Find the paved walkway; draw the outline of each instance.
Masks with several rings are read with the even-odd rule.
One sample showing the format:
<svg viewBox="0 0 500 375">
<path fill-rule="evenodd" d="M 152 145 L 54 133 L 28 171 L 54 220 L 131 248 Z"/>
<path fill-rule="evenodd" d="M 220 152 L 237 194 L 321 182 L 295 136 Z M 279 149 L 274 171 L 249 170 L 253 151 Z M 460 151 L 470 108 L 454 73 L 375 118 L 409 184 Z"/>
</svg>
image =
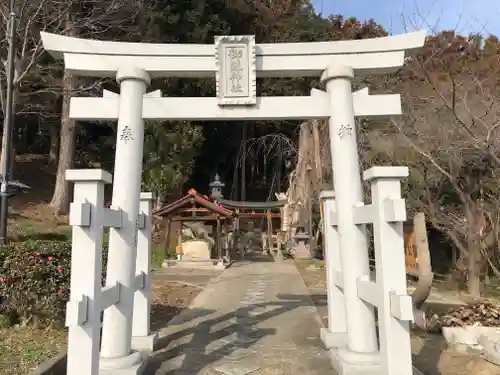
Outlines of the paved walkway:
<svg viewBox="0 0 500 375">
<path fill-rule="evenodd" d="M 162 332 L 158 347 L 147 367 L 145 375 L 305 375 L 334 375 L 334 370 L 319 338 L 321 323 L 307 290 L 293 262 L 287 261 L 282 263 L 256 262 L 237 263 L 215 278 L 194 301 L 190 309 L 185 310 L 171 321 L 168 328 Z"/>
<path fill-rule="evenodd" d="M 195 269 L 179 268 L 172 267 L 168 268 L 165 268 L 154 270 L 154 278 L 160 280 L 170 282 L 175 282 L 188 285 L 193 286 L 200 288 L 204 288 L 210 281 L 210 280 L 219 275 L 223 271 L 208 269 Z"/>
</svg>

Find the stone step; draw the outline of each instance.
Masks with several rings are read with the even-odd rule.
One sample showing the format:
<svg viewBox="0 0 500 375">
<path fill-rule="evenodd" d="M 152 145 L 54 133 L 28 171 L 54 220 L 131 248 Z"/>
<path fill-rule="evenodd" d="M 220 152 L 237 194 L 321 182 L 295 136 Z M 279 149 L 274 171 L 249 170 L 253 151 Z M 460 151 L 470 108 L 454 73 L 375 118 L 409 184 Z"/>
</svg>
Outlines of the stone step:
<svg viewBox="0 0 500 375">
<path fill-rule="evenodd" d="M 227 267 L 222 260 L 184 260 L 186 261 L 180 260 L 167 260 L 163 262 L 162 268 L 169 268 L 173 267 L 178 268 L 206 269 L 224 269 Z"/>
</svg>

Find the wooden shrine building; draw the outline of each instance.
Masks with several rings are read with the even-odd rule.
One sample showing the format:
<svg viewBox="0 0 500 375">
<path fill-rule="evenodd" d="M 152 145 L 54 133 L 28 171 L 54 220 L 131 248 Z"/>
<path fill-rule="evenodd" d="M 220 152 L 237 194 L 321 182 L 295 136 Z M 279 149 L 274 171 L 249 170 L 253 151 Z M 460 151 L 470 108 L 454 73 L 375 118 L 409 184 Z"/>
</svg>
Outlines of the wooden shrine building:
<svg viewBox="0 0 500 375">
<path fill-rule="evenodd" d="M 263 202 L 241 201 L 235 201 L 221 198 L 216 201 L 221 204 L 226 208 L 234 210 L 235 214 L 235 221 L 234 228 L 237 233 L 241 230 L 241 222 L 243 221 L 261 219 L 266 219 L 267 227 L 267 236 L 269 243 L 269 251 L 280 250 L 275 248 L 280 246 L 279 235 L 276 235 L 273 227 L 273 221 L 279 221 L 278 231 L 280 229 L 282 218 L 282 213 L 281 208 L 285 205 L 286 201 L 273 201 Z"/>
<path fill-rule="evenodd" d="M 208 197 L 198 193 L 195 189 L 190 189 L 186 196 L 155 211 L 153 215 L 163 221 L 164 235 L 164 244 L 166 259 L 169 253 L 175 248 L 178 256 L 182 254 L 182 229 L 185 224 L 196 222 L 202 223 L 205 228 L 210 229 L 208 232 L 214 233 L 213 239 L 215 244 L 211 251 L 211 260 L 222 260 L 224 256 L 229 256 L 229 250 L 227 247 L 227 241 L 222 240 L 222 234 L 223 226 L 225 235 L 229 234 L 229 227 L 233 222 L 235 216 L 235 212 L 224 207 L 219 203 L 214 202 Z"/>
</svg>

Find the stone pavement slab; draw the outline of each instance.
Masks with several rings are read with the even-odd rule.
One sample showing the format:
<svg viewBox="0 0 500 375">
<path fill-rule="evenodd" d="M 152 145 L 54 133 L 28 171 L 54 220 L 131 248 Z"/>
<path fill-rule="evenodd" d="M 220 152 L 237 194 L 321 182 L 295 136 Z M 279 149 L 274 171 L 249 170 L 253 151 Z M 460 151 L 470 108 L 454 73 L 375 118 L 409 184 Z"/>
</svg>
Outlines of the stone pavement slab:
<svg viewBox="0 0 500 375">
<path fill-rule="evenodd" d="M 203 269 L 193 269 L 171 268 L 162 268 L 154 270 L 154 278 L 159 280 L 163 280 L 169 282 L 176 282 L 201 288 L 204 288 L 210 281 L 212 279 L 220 274 L 223 270 Z"/>
<path fill-rule="evenodd" d="M 323 348 L 319 335 L 321 322 L 302 279 L 292 261 L 286 261 L 281 263 L 263 262 L 237 263 L 212 280 L 190 306 L 168 323 L 168 327 L 161 332 L 158 346 L 145 371 L 145 375 L 319 375 L 335 375 L 327 351 Z"/>
</svg>

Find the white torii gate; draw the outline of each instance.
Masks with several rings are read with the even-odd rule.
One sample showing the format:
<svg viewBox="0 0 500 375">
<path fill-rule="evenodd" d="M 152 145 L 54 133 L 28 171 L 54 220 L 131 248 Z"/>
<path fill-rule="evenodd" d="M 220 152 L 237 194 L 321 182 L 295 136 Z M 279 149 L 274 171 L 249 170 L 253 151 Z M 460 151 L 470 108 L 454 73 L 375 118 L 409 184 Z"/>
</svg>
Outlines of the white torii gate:
<svg viewBox="0 0 500 375">
<path fill-rule="evenodd" d="M 358 297 L 357 280 L 370 274 L 366 238 L 354 219 L 353 207 L 363 201 L 354 117 L 359 116 L 401 115 L 400 95 L 369 95 L 368 88 L 352 93 L 353 74 L 367 75 L 394 72 L 403 65 L 408 54 L 422 47 L 425 39 L 424 31 L 404 35 L 353 41 L 265 44 L 256 44 L 253 36 L 216 36 L 214 45 L 125 43 L 88 40 L 42 33 L 44 48 L 58 59 L 64 59 L 66 71 L 80 76 L 115 77 L 120 85 L 120 94 L 104 91 L 102 98 L 71 98 L 70 117 L 81 120 L 118 120 L 118 126 L 112 204 L 122 211 L 122 226 L 110 229 L 107 285 L 121 284 L 119 303 L 105 310 L 102 337 L 100 371 L 102 375 L 137 374 L 140 369 L 141 356 L 131 349 L 133 292 L 136 252 L 136 230 L 139 207 L 144 133 L 143 119 L 176 120 L 329 119 L 337 216 L 340 248 L 350 249 L 342 255 L 343 280 L 342 285 L 345 298 L 336 298 L 334 280 L 328 280 L 329 304 L 346 304 L 346 348 L 338 366 L 362 366 L 379 360 L 373 309 Z M 152 77 L 216 77 L 217 96 L 213 98 L 162 97 L 159 91 L 145 94 Z M 326 84 L 326 92 L 313 89 L 310 96 L 284 97 L 256 97 L 256 77 L 297 77 L 320 77 Z M 330 326 L 323 340 L 330 346 L 337 337 Z M 79 365 L 68 358 L 68 367 L 77 371 Z M 406 367 L 399 374 L 408 374 Z M 71 340 L 68 345 L 78 345 Z"/>
</svg>

